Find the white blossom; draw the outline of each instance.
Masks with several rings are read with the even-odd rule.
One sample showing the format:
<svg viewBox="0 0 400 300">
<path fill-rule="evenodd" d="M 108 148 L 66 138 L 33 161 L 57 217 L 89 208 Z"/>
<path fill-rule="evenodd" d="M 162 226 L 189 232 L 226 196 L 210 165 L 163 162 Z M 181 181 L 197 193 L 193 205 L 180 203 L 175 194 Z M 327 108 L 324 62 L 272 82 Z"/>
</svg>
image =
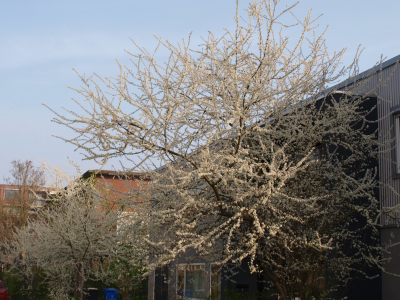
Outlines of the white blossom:
<svg viewBox="0 0 400 300">
<path fill-rule="evenodd" d="M 29 219 L 26 226 L 20 229 L 16 229 L 12 238 L 5 241 L 0 245 L 2 250 L 1 257 L 2 261 L 28 283 L 26 289 L 30 292 L 36 289 L 37 279 L 34 273 L 40 270 L 49 289 L 49 295 L 55 299 L 63 299 L 74 292 L 74 296 L 83 299 L 84 295 L 84 283 L 89 280 L 102 280 L 106 282 L 118 281 L 121 271 L 125 271 L 118 262 L 123 261 L 132 268 L 137 267 L 144 267 L 147 260 L 146 246 L 139 244 L 137 235 L 142 234 L 143 230 L 126 212 L 121 211 L 118 205 L 108 198 L 104 189 L 99 189 L 93 178 L 85 179 L 81 177 L 79 173 L 74 176 L 67 175 L 56 168 L 43 164 L 49 178 L 50 202 L 43 209 L 39 210 L 35 218 Z"/>
<path fill-rule="evenodd" d="M 340 79 L 356 77 L 358 54 L 350 67 L 340 67 L 344 50 L 329 55 L 323 37 L 314 32 L 316 24 L 309 13 L 302 21 L 293 15 L 299 29 L 297 40 L 284 35 L 287 26 L 280 19 L 292 13 L 293 6 L 281 9 L 278 1 L 252 1 L 246 12 L 246 18 L 235 17 L 237 28 L 217 38 L 211 32 L 194 51 L 189 39 L 176 45 L 158 38 L 159 46 L 170 52 L 169 59 L 164 63 L 157 62 L 156 55 L 137 45 L 138 54 L 131 52 L 133 68 L 119 65 L 120 75 L 116 78 L 87 77 L 80 75 L 83 87 L 75 89 L 83 98 L 75 101 L 83 113 L 68 109 L 66 116 L 56 112 L 55 122 L 71 128 L 76 134 L 74 139 L 61 138 L 85 151 L 86 158 L 103 164 L 114 157 L 128 159 L 125 169 L 145 171 L 152 179 L 147 188 L 154 206 L 149 220 L 146 214 L 141 215 L 148 223 L 149 237 L 145 238 L 154 256 L 151 266 L 170 263 L 191 249 L 196 249 L 197 256 L 223 264 L 240 262 L 249 256 L 251 272 L 261 272 L 272 281 L 282 299 L 325 297 L 339 285 L 345 284 L 353 271 L 369 277 L 359 265 L 380 266 L 379 246 L 373 238 L 377 234 L 378 200 L 374 192 L 377 187 L 376 171 L 370 162 L 378 157 L 377 131 L 367 132 L 366 128 L 377 123 L 368 119 L 369 109 L 359 110 L 373 91 L 365 90 L 365 81 L 352 85 L 358 93 L 332 90 L 325 94 L 320 93 Z M 368 242 L 359 236 L 368 232 Z M 132 195 L 139 196 L 139 192 L 132 189 Z"/>
</svg>

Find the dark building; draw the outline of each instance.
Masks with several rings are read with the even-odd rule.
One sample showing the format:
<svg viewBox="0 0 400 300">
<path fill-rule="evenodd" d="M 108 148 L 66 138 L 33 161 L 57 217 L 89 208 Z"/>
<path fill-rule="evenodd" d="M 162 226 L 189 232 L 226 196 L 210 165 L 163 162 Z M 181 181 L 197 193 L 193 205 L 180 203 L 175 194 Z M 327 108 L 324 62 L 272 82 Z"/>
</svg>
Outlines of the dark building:
<svg viewBox="0 0 400 300">
<path fill-rule="evenodd" d="M 376 121 L 381 146 L 379 159 L 372 158 L 369 164 L 373 167 L 378 167 L 380 186 L 376 193 L 379 198 L 381 211 L 386 211 L 400 204 L 400 73 L 397 63 L 400 59 L 400 55 L 384 62 L 381 66 L 376 66 L 360 74 L 358 81 L 365 81 L 365 90 L 375 90 L 363 109 L 374 109 L 368 118 Z M 167 300 L 178 299 L 182 296 L 194 299 L 201 299 L 222 291 L 226 288 L 254 295 L 257 291 L 262 291 L 266 283 L 259 275 L 250 273 L 245 261 L 243 261 L 239 272 L 228 280 L 222 275 L 224 267 L 220 273 L 213 273 L 213 261 L 192 261 L 182 256 L 176 263 L 158 270 L 149 276 L 149 285 L 148 300 Z M 399 244 L 390 248 L 390 252 L 384 253 L 384 258 L 391 258 L 384 266 L 385 272 L 378 270 L 367 270 L 367 274 L 371 276 L 378 275 L 374 280 L 360 280 L 356 278 L 350 283 L 347 292 L 348 299 L 381 300 L 399 299 L 400 273 L 400 214 L 383 214 L 380 219 L 380 243 L 385 244 Z M 336 88 L 339 93 L 351 90 L 353 82 L 350 81 Z M 278 299 L 278 297 L 268 297 L 264 299 Z M 351 92 L 357 95 L 357 90 Z"/>
</svg>

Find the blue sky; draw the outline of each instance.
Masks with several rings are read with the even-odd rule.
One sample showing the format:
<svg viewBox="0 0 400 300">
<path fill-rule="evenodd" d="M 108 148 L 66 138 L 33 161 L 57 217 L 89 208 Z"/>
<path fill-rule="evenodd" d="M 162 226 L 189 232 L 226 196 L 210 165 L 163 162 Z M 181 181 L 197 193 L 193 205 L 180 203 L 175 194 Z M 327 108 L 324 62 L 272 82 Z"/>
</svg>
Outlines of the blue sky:
<svg viewBox="0 0 400 300">
<path fill-rule="evenodd" d="M 206 36 L 209 30 L 218 35 L 223 34 L 223 28 L 234 29 L 235 0 L 123 0 L 105 1 L 97 0 L 41 1 L 20 0 L 16 1 L 3 1 L 0 13 L 0 126 L 2 130 L 0 141 L 0 184 L 8 173 L 13 159 L 35 159 L 41 162 L 44 158 L 50 163 L 60 166 L 66 166 L 69 158 L 81 165 L 82 171 L 99 167 L 92 161 L 82 161 L 83 155 L 71 145 L 65 143 L 51 135 L 72 136 L 71 131 L 52 122 L 53 114 L 40 103 L 45 103 L 57 111 L 61 111 L 61 107 L 72 109 L 76 108 L 70 98 L 80 99 L 78 94 L 66 87 L 80 87 L 80 80 L 72 69 L 88 74 L 96 73 L 102 76 L 111 76 L 119 74 L 115 58 L 127 65 L 129 57 L 123 50 L 131 51 L 135 49 L 130 39 L 149 50 L 155 49 L 156 41 L 153 34 L 176 43 L 193 32 L 194 45 L 199 44 L 201 36 Z M 383 55 L 389 59 L 400 54 L 400 45 L 398 13 L 400 9 L 400 1 L 318 0 L 301 0 L 294 13 L 303 18 L 309 9 L 313 9 L 313 16 L 323 15 L 318 21 L 321 29 L 329 25 L 326 35 L 328 49 L 332 52 L 348 47 L 343 63 L 349 63 L 360 45 L 365 48 L 360 64 L 360 71 L 370 68 Z M 118 161 L 109 163 L 108 168 L 113 164 L 118 168 Z M 241 1 L 242 8 L 247 6 L 248 1 Z M 282 5 L 296 2 L 287 0 Z"/>
</svg>

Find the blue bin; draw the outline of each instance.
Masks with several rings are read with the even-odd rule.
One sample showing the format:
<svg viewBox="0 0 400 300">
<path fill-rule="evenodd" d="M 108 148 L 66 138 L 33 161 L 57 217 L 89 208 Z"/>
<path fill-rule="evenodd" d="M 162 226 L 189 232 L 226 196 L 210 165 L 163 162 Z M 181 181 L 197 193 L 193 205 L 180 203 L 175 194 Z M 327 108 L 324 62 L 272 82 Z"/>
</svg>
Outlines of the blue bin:
<svg viewBox="0 0 400 300">
<path fill-rule="evenodd" d="M 119 290 L 115 288 L 104 288 L 104 300 L 117 300 L 117 298 Z"/>
<path fill-rule="evenodd" d="M 190 298 L 192 298 L 192 295 L 193 291 L 191 290 L 186 290 L 185 297 Z"/>
</svg>

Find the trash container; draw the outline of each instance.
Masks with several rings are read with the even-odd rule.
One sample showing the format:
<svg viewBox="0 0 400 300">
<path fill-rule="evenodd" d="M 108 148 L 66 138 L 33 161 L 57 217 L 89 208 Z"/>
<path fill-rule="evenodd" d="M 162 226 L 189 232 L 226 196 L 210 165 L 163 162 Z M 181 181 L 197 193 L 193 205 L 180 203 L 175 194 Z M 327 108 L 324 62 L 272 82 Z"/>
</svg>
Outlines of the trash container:
<svg viewBox="0 0 400 300">
<path fill-rule="evenodd" d="M 97 300 L 98 298 L 99 290 L 96 288 L 88 288 L 88 295 L 87 300 Z"/>
<path fill-rule="evenodd" d="M 104 288 L 104 300 L 117 300 L 117 297 L 119 290 L 115 288 Z"/>
<path fill-rule="evenodd" d="M 192 298 L 192 295 L 193 291 L 191 290 L 186 290 L 185 297 L 190 298 Z"/>
</svg>

